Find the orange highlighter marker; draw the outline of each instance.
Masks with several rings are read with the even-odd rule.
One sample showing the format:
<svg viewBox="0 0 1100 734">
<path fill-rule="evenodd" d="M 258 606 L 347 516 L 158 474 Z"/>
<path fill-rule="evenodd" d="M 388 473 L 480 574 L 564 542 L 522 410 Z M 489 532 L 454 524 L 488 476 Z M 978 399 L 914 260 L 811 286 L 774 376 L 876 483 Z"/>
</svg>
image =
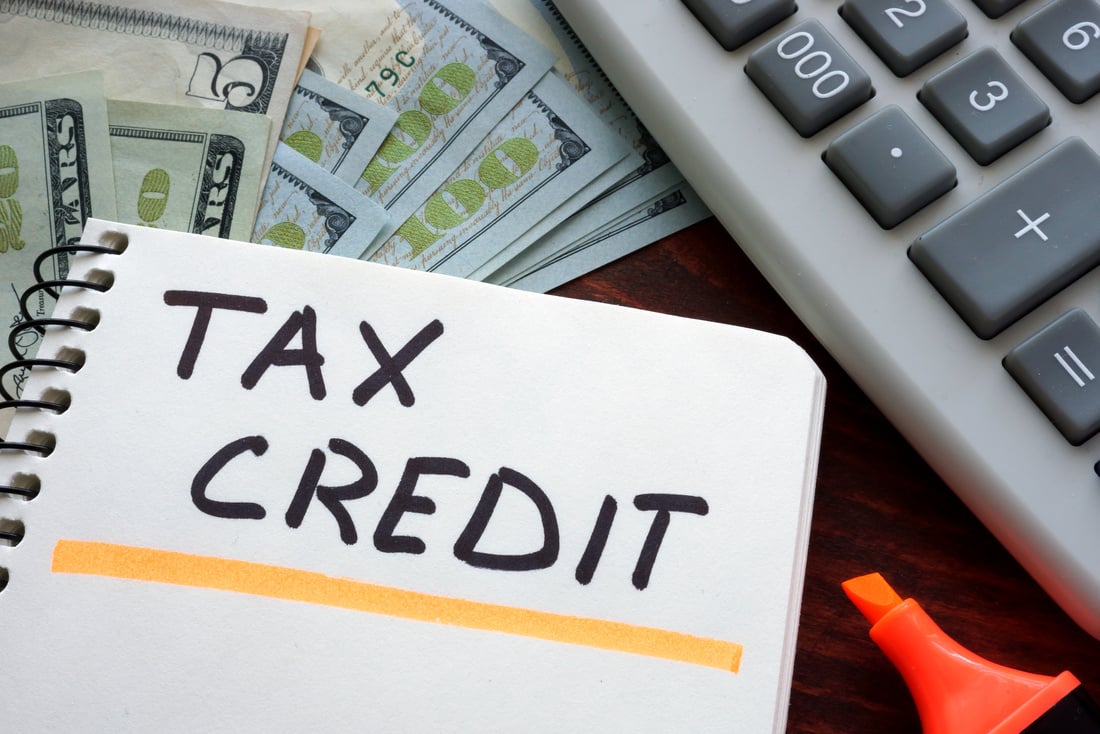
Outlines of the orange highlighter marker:
<svg viewBox="0 0 1100 734">
<path fill-rule="evenodd" d="M 1054 677 L 1032 674 L 985 660 L 960 645 L 942 631 L 915 600 L 901 598 L 879 573 L 874 573 L 845 581 L 842 586 L 846 594 L 872 625 L 870 635 L 903 676 L 916 703 L 925 734 L 1100 734 L 1100 708 L 1082 687 L 1079 680 L 1068 671 Z"/>
</svg>

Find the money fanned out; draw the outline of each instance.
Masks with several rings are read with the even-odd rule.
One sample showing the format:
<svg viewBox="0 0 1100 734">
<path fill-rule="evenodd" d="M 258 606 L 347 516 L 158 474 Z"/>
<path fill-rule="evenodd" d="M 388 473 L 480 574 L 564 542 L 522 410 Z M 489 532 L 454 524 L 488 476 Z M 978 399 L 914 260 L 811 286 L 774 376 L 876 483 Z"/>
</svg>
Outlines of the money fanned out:
<svg viewBox="0 0 1100 734">
<path fill-rule="evenodd" d="M 449 0 L 447 5 L 427 0 L 407 3 L 391 17 L 380 39 L 369 48 L 367 57 L 382 63 L 380 70 L 362 64 L 340 75 L 340 82 L 361 90 L 400 111 L 394 129 L 355 186 L 383 203 L 396 225 L 404 221 L 422 204 L 549 69 L 554 59 L 550 53 L 477 0 Z"/>
<path fill-rule="evenodd" d="M 289 103 L 280 140 L 347 183 L 353 184 L 381 146 L 396 120 L 396 111 L 349 90 L 307 69 L 303 73 Z"/>
<path fill-rule="evenodd" d="M 490 276 L 487 281 L 523 290 L 545 292 L 605 265 L 621 256 L 693 224 L 708 216 L 709 211 L 691 187 L 682 183 L 648 201 L 603 227 L 587 234 L 539 261 L 521 268 L 522 262 L 509 263 L 509 267 Z M 539 248 L 532 248 L 530 255 L 537 257 L 540 253 Z"/>
<path fill-rule="evenodd" d="M 264 162 L 270 123 L 266 117 L 228 110 L 201 109 L 172 105 L 109 100 L 108 118 L 119 221 L 247 241 L 252 231 L 261 182 L 265 175 Z"/>
<path fill-rule="evenodd" d="M 4 28 L 3 52 L 0 56 L 0 79 L 14 79 L 96 69 L 103 71 L 105 94 L 110 98 L 237 110 L 266 115 L 271 123 L 267 155 L 272 155 L 305 44 L 309 14 L 240 6 L 215 0 L 189 0 L 185 4 L 163 0 L 114 0 L 110 2 L 51 0 L 0 0 L 0 27 Z"/>
<path fill-rule="evenodd" d="M 353 188 L 284 144 L 277 148 L 261 200 L 251 241 L 266 245 L 272 245 L 355 258 L 359 256 L 388 220 L 385 210 L 375 202 L 358 194 Z"/>
<path fill-rule="evenodd" d="M 329 79 L 398 112 L 396 124 L 355 184 L 356 189 L 385 206 L 395 229 L 426 201 L 508 112 L 553 65 L 554 56 L 482 0 L 329 0 L 323 8 L 313 10 L 313 22 L 324 30 L 309 67 Z M 273 2 L 283 9 L 307 8 L 302 0 L 247 0 L 251 3 Z M 384 229 L 375 248 L 394 231 Z"/>
<path fill-rule="evenodd" d="M 688 188 L 682 176 L 611 84 L 577 36 L 550 0 L 491 0 L 494 6 L 508 18 L 556 53 L 555 69 L 573 84 L 583 99 L 621 136 L 632 145 L 640 160 L 639 165 L 608 186 L 554 231 L 535 231 L 521 241 L 514 243 L 472 274 L 471 278 L 499 282 L 494 273 L 503 268 L 514 271 L 516 267 L 507 265 L 515 257 L 562 260 L 569 257 L 578 232 L 594 234 L 612 220 L 622 217 L 639 222 L 630 235 L 601 240 L 599 259 L 605 264 L 659 238 L 697 222 L 711 214 L 694 195 L 683 197 L 688 209 L 679 209 L 677 217 L 665 217 L 659 222 L 650 203 L 674 187 Z M 575 277 L 589 271 L 581 269 L 594 261 L 586 259 L 568 267 L 560 266 L 561 273 L 575 272 Z M 657 209 L 660 215 L 673 210 Z"/>
<path fill-rule="evenodd" d="M 0 86 L 0 271 L 4 293 L 0 303 L 0 317 L 6 327 L 51 315 L 54 300 L 46 290 L 37 290 L 27 302 L 28 313 L 23 315 L 19 298 L 35 281 L 33 263 L 48 248 L 78 243 L 85 221 L 92 216 L 111 219 L 116 216 L 115 186 L 113 181 L 106 102 L 103 96 L 101 74 L 88 72 Z M 15 359 L 32 358 L 37 351 L 40 334 L 31 328 L 15 334 Z M 48 281 L 64 278 L 69 268 L 66 254 L 45 260 L 42 274 Z M 3 376 L 3 386 L 10 396 L 18 394 L 26 371 L 13 369 Z"/>
<path fill-rule="evenodd" d="M 312 0 L 191 0 L 183 4 L 159 0 L 0 0 L 0 79 L 27 79 L 0 86 L 0 281 L 6 286 L 0 313 L 7 325 L 50 314 L 53 295 L 33 288 L 35 257 L 50 247 L 77 241 L 89 216 L 418 268 L 528 290 L 546 291 L 710 215 L 708 211 L 624 102 L 550 0 L 328 0 L 317 8 Z M 37 330 L 17 330 L 12 358 L 31 357 L 36 350 Z M 63 279 L 68 263 L 64 254 L 44 262 L 44 278 Z M 15 396 L 25 373 L 14 368 L 2 374 L 4 388 Z M 19 295 L 32 288 L 24 315 Z"/>
<path fill-rule="evenodd" d="M 597 178 L 630 152 L 627 146 L 585 106 L 565 81 L 551 72 L 519 102 L 426 204 L 401 224 L 392 238 L 370 258 L 374 261 L 464 277 L 494 255 L 503 243 L 511 242 L 569 200 L 579 188 Z"/>
</svg>

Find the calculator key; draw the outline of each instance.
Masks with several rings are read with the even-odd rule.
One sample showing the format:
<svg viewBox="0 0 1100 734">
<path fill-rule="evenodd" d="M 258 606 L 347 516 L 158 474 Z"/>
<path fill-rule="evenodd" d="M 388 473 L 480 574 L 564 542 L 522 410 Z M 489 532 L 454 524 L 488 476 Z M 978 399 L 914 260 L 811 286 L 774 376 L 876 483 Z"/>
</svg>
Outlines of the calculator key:
<svg viewBox="0 0 1100 734">
<path fill-rule="evenodd" d="M 1046 127 L 1050 121 L 1049 109 L 994 50 L 983 48 L 931 78 L 922 86 L 919 96 L 921 101 L 979 164 L 987 165 L 1017 145 Z"/>
<path fill-rule="evenodd" d="M 1004 367 L 1071 444 L 1079 445 L 1100 431 L 1100 329 L 1092 318 L 1081 309 L 1072 309 L 1010 351 L 1003 361 Z"/>
<path fill-rule="evenodd" d="M 1071 102 L 1081 103 L 1100 91 L 1100 4 L 1094 0 L 1056 0 L 1022 21 L 1012 33 L 1011 38 L 1015 44 Z"/>
<path fill-rule="evenodd" d="M 890 105 L 841 135 L 827 147 L 824 160 L 883 228 L 891 228 L 952 188 L 956 182 L 956 170 L 950 162 L 899 107 Z"/>
<path fill-rule="evenodd" d="M 964 17 L 944 0 L 846 0 L 840 9 L 841 16 L 897 76 L 904 77 L 964 39 L 967 34 L 967 25 Z"/>
<path fill-rule="evenodd" d="M 988 18 L 995 19 L 1000 17 L 1020 4 L 1024 0 L 974 0 L 975 3 Z"/>
<path fill-rule="evenodd" d="M 795 12 L 795 0 L 681 0 L 710 33 L 726 50 L 734 50 Z"/>
<path fill-rule="evenodd" d="M 745 71 L 801 136 L 809 137 L 872 97 L 871 79 L 817 20 L 808 20 L 782 33 L 774 40 L 753 52 L 747 60 Z"/>
<path fill-rule="evenodd" d="M 1095 214 L 1100 197 L 1100 157 L 1079 138 L 1070 138 L 918 238 L 909 249 L 910 258 L 979 337 L 988 340 L 1100 262 L 1100 218 Z"/>
</svg>

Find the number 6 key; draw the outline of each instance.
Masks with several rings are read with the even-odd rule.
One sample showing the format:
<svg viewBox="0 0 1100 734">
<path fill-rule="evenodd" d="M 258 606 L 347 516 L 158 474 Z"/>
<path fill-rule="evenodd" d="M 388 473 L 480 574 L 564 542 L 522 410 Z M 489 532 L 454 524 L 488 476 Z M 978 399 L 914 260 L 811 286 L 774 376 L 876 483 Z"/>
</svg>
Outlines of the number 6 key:
<svg viewBox="0 0 1100 734">
<path fill-rule="evenodd" d="M 1023 20 L 1011 34 L 1012 41 L 1051 81 L 1072 103 L 1081 103 L 1100 91 L 1100 5 L 1094 0 L 1056 0 Z"/>
</svg>

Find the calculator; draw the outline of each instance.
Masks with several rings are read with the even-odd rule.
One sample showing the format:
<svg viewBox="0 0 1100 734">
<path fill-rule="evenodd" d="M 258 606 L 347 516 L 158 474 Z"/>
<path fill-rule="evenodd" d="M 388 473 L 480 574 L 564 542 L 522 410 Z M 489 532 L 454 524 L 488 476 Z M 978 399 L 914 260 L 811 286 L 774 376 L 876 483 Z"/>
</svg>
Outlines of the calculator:
<svg viewBox="0 0 1100 734">
<path fill-rule="evenodd" d="M 558 9 L 635 112 L 751 260 L 821 342 L 964 502 L 1074 620 L 1100 638 L 1100 271 L 1100 4 L 1095 0 L 780 0 L 556 0 Z"/>
</svg>

